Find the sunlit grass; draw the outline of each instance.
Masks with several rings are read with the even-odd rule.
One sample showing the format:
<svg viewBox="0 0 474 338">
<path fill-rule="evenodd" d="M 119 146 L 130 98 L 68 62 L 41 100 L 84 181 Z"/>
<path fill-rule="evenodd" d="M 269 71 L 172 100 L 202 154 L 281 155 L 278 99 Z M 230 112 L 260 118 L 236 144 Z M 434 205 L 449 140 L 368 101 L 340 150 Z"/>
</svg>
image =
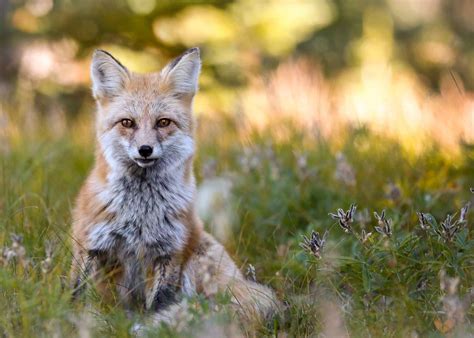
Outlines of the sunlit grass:
<svg viewBox="0 0 474 338">
<path fill-rule="evenodd" d="M 436 93 L 427 88 L 412 70 L 404 65 L 393 62 L 367 62 L 358 67 L 347 69 L 334 78 L 326 78 L 316 65 L 306 59 L 298 59 L 280 64 L 277 69 L 264 78 L 255 76 L 249 87 L 244 90 L 241 98 L 243 115 L 247 118 L 249 126 L 262 130 L 275 127 L 278 120 L 289 120 L 310 133 L 319 133 L 326 137 L 332 135 L 338 137 L 345 125 L 359 126 L 367 126 L 377 133 L 394 139 L 405 149 L 414 154 L 424 151 L 435 140 L 446 154 L 458 153 L 458 140 L 472 142 L 474 138 L 474 96 L 463 89 L 461 81 L 455 74 L 448 73 L 441 79 L 441 91 Z"/>
<path fill-rule="evenodd" d="M 469 225 L 448 242 L 433 229 L 425 232 L 418 223 L 417 210 L 431 214 L 438 227 L 448 214 L 455 214 L 472 196 L 469 190 L 474 178 L 471 170 L 474 159 L 472 148 L 466 145 L 457 157 L 445 156 L 434 143 L 416 156 L 390 138 L 374 134 L 370 129 L 345 127 L 335 142 L 286 123 L 284 139 L 275 135 L 278 125 L 263 132 L 240 133 L 240 121 L 229 119 L 201 119 L 197 135 L 199 142 L 196 170 L 200 183 L 222 178 L 233 186 L 231 202 L 216 207 L 232 210 L 235 215 L 228 223 L 218 219 L 211 220 L 216 227 L 230 225 L 225 245 L 245 271 L 248 263 L 254 265 L 257 280 L 271 285 L 288 305 L 285 320 L 280 319 L 260 332 L 284 331 L 293 336 L 304 336 L 323 332 L 327 335 L 347 332 L 353 336 L 393 336 L 417 334 L 422 336 L 448 329 L 461 335 L 473 331 L 469 291 L 472 285 L 474 250 Z M 59 139 L 44 132 L 28 134 L 13 142 L 1 156 L 0 195 L 0 247 L 4 247 L 0 270 L 0 304 L 7 304 L 0 319 L 0 331 L 9 336 L 70 335 L 80 331 L 102 336 L 128 336 L 135 319 L 128 317 L 120 307 L 107 308 L 92 294 L 88 302 L 71 303 L 68 279 L 70 259 L 70 212 L 76 194 L 93 161 L 93 134 L 77 137 L 77 131 L 72 130 Z M 213 306 L 199 297 L 190 301 L 189 314 L 177 320 L 177 326 L 160 331 L 164 335 L 218 332 L 239 332 L 239 326 L 229 326 L 229 316 L 215 317 Z M 346 232 L 328 214 L 340 207 L 347 209 L 352 202 L 358 204 L 351 231 Z M 310 235 L 312 230 L 327 234 L 318 259 L 300 246 L 304 235 Z M 391 222 L 391 237 L 376 232 L 377 220 L 371 215 L 376 211 L 379 215 L 383 208 Z M 441 288 L 441 271 L 460 279 L 454 295 Z M 446 310 L 447 297 L 462 304 L 454 323 Z M 226 304 L 225 296 L 217 304 Z M 219 213 L 223 218 L 233 213 Z M 48 248 L 53 249 L 48 261 Z"/>
</svg>

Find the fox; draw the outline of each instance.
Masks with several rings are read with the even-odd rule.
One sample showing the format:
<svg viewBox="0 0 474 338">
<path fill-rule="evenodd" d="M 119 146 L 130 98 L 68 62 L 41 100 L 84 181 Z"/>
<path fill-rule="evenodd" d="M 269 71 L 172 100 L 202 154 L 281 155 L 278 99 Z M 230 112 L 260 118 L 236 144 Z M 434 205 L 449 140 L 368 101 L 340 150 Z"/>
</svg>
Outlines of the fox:
<svg viewBox="0 0 474 338">
<path fill-rule="evenodd" d="M 96 50 L 93 55 L 91 65 L 92 93 L 96 103 L 96 139 L 95 164 L 79 192 L 72 213 L 72 250 L 71 283 L 73 299 L 77 299 L 93 283 L 104 301 L 117 302 L 127 310 L 151 312 L 156 323 L 170 322 L 186 297 L 200 294 L 212 299 L 218 292 L 228 292 L 239 317 L 251 320 L 269 318 L 277 311 L 278 302 L 274 291 L 268 287 L 246 278 L 222 245 L 206 231 L 195 210 L 196 182 L 193 170 L 193 160 L 196 149 L 195 134 L 196 124 L 193 111 L 193 102 L 198 89 L 201 61 L 199 48 L 191 48 L 170 62 L 158 72 L 143 74 L 132 72 L 106 50 Z"/>
</svg>

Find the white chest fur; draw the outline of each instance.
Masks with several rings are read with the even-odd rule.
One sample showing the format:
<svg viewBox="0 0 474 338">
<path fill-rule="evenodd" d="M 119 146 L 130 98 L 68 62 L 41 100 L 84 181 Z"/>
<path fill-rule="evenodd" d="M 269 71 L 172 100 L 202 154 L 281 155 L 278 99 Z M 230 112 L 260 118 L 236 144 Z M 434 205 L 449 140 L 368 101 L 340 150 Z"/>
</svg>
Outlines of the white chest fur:
<svg viewBox="0 0 474 338">
<path fill-rule="evenodd" d="M 144 171 L 110 179 L 107 188 L 100 195 L 110 219 L 94 226 L 89 236 L 90 249 L 109 253 L 119 258 L 132 256 L 148 259 L 155 259 L 159 257 L 169 256 L 184 246 L 187 237 L 186 228 L 179 216 L 190 207 L 195 189 L 193 184 L 187 184 L 181 179 L 176 177 L 183 177 L 178 173 L 158 175 L 152 171 Z"/>
</svg>

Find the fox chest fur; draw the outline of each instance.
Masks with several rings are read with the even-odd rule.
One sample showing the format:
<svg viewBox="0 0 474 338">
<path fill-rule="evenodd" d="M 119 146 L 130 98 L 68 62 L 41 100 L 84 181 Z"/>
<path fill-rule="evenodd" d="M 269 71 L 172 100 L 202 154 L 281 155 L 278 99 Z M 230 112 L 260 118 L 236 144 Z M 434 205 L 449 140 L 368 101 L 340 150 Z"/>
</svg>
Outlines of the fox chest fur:
<svg viewBox="0 0 474 338">
<path fill-rule="evenodd" d="M 188 209 L 192 202 L 194 191 L 193 185 L 187 185 L 183 182 L 167 175 L 160 175 L 152 169 L 144 168 L 109 180 L 107 188 L 100 192 L 98 197 L 104 205 L 103 210 L 106 215 L 105 219 L 92 227 L 88 235 L 89 243 L 89 250 L 104 255 L 109 259 L 116 260 L 120 263 L 135 264 L 148 266 L 158 259 L 169 257 L 183 249 L 187 236 L 187 228 L 183 221 L 183 211 Z"/>
</svg>

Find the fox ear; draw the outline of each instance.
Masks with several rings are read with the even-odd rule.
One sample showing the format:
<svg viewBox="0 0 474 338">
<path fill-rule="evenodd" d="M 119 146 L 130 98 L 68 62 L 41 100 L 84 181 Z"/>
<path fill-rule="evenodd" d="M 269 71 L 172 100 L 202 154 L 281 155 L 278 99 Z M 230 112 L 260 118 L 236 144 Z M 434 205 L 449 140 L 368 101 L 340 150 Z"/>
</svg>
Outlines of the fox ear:
<svg viewBox="0 0 474 338">
<path fill-rule="evenodd" d="M 110 99 L 118 95 L 123 88 L 126 82 L 129 78 L 129 71 L 116 59 L 109 53 L 103 50 L 96 50 L 94 53 L 91 66 L 92 89 L 94 97 L 99 100 L 106 98 Z"/>
<path fill-rule="evenodd" d="M 200 52 L 199 48 L 195 47 L 188 50 L 172 61 L 162 70 L 162 74 L 167 82 L 175 93 L 184 94 L 189 94 L 193 95 L 197 92 L 198 86 L 198 79 L 201 67 Z"/>
</svg>

